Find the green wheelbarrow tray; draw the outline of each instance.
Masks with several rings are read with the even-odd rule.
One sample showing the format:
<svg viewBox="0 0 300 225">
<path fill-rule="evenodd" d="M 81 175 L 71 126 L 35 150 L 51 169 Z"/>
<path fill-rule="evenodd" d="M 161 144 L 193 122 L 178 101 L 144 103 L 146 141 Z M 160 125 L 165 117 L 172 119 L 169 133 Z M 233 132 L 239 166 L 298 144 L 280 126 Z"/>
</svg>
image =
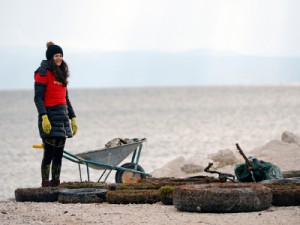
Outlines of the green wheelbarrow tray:
<svg viewBox="0 0 300 225">
<path fill-rule="evenodd" d="M 100 170 L 104 170 L 98 181 L 106 181 L 112 170 L 116 170 L 116 183 L 130 183 L 137 182 L 138 179 L 143 178 L 151 175 L 144 172 L 143 168 L 138 164 L 143 144 L 147 139 L 141 139 L 141 140 L 119 146 L 109 148 L 105 148 L 97 150 L 85 152 L 74 155 L 64 149 L 64 158 L 78 164 L 80 179 L 82 181 L 81 167 L 79 166 L 82 164 L 86 165 L 88 181 L 90 181 L 90 177 L 89 168 Z M 131 154 L 132 152 L 132 158 L 130 163 L 126 163 L 121 166 L 118 166 L 125 158 Z"/>
</svg>

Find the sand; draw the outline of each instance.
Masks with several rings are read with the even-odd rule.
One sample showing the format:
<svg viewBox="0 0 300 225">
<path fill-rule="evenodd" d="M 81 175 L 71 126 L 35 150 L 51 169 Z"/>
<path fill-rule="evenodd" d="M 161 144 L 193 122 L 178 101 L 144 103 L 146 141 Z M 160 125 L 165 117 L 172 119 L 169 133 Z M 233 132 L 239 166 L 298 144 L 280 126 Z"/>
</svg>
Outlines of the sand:
<svg viewBox="0 0 300 225">
<path fill-rule="evenodd" d="M 251 225 L 255 224 L 266 225 L 280 225 L 284 224 L 295 225 L 299 225 L 300 221 L 300 207 L 272 207 L 267 210 L 263 211 L 247 213 L 229 213 L 225 214 L 203 213 L 198 213 L 180 212 L 173 206 L 167 206 L 160 203 L 154 204 L 140 204 L 118 205 L 105 203 L 99 204 L 72 204 L 50 203 L 36 203 L 28 202 L 22 203 L 11 200 L 0 202 L 0 224 L 90 224 L 173 224 L 216 224 L 220 225 L 235 224 Z"/>
</svg>

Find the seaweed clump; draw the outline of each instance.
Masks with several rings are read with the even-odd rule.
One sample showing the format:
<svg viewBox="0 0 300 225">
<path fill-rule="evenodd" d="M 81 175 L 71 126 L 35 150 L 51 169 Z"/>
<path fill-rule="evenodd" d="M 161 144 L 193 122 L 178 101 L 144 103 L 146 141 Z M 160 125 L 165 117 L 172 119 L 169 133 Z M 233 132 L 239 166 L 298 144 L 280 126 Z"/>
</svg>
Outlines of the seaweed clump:
<svg viewBox="0 0 300 225">
<path fill-rule="evenodd" d="M 161 202 L 165 205 L 173 205 L 173 196 L 174 186 L 166 185 L 162 187 L 159 189 L 160 199 L 161 197 Z"/>
</svg>

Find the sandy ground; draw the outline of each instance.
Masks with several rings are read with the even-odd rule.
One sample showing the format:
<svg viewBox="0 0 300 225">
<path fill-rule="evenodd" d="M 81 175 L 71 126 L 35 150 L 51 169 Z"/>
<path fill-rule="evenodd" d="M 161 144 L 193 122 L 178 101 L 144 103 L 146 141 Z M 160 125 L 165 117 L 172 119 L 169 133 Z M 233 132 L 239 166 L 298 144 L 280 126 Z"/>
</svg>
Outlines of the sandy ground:
<svg viewBox="0 0 300 225">
<path fill-rule="evenodd" d="M 300 207 L 272 207 L 267 210 L 263 211 L 247 213 L 230 213 L 224 214 L 180 212 L 173 206 L 165 206 L 160 203 L 154 204 L 140 204 L 118 205 L 105 203 L 99 204 L 72 204 L 50 203 L 33 203 L 31 202 L 21 203 L 12 200 L 0 202 L 0 224 L 79 224 L 169 224 L 216 224 L 220 225 L 235 224 L 251 225 L 255 224 L 266 225 L 280 225 L 284 224 L 293 225 L 300 225 Z"/>
<path fill-rule="evenodd" d="M 212 213 L 192 213 L 179 211 L 173 206 L 167 206 L 160 203 L 154 204 L 140 204 L 118 205 L 105 203 L 99 204 L 63 204 L 56 202 L 54 203 L 16 202 L 12 199 L 5 201 L 0 201 L 0 224 L 92 224 L 161 224 L 165 225 L 170 224 L 207 224 L 211 225 L 216 224 L 221 225 L 236 224 L 251 225 L 255 224 L 264 225 L 300 225 L 300 206 L 290 207 L 272 207 L 267 210 L 257 212 L 216 214 Z M 252 151 L 251 155 L 257 156 L 261 159 L 274 163 L 280 167 L 283 171 L 290 170 L 299 170 L 300 152 L 300 139 L 298 136 L 294 143 L 289 143 L 277 141 L 272 141 L 263 146 Z M 184 161 L 180 157 L 155 172 L 159 175 L 166 176 L 169 171 L 173 175 L 178 172 L 178 176 L 182 176 L 182 172 L 178 171 L 178 165 Z M 233 172 L 233 166 L 222 167 L 223 171 Z"/>
</svg>

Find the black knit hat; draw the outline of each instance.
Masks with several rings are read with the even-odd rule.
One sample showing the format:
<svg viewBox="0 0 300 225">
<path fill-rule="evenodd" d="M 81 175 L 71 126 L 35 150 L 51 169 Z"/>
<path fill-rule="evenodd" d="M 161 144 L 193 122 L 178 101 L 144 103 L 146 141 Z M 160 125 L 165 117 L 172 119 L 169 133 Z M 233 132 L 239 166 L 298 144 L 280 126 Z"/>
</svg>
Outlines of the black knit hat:
<svg viewBox="0 0 300 225">
<path fill-rule="evenodd" d="M 57 45 L 56 46 L 53 42 L 49 41 L 51 42 L 47 42 L 47 47 L 46 56 L 47 60 L 50 60 L 55 54 L 59 53 L 63 55 L 63 51 L 61 47 Z"/>
</svg>

